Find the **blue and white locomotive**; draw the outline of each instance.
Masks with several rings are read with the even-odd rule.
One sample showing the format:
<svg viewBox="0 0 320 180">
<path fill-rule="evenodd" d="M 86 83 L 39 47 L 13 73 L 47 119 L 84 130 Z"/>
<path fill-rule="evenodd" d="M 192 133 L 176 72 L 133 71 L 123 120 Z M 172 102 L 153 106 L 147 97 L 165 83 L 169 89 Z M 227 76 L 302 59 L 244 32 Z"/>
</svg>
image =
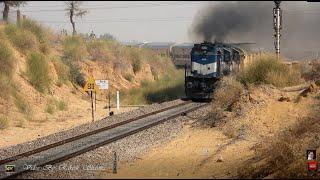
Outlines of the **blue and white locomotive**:
<svg viewBox="0 0 320 180">
<path fill-rule="evenodd" d="M 190 54 L 191 54 L 191 65 L 186 66 L 185 73 L 185 91 L 187 98 L 192 99 L 212 99 L 213 91 L 217 83 L 216 83 L 221 77 L 239 69 L 240 67 L 241 54 L 241 50 L 235 46 L 231 44 L 219 43 L 217 42 L 213 43 L 206 42 L 199 44 L 194 44 Z"/>
</svg>

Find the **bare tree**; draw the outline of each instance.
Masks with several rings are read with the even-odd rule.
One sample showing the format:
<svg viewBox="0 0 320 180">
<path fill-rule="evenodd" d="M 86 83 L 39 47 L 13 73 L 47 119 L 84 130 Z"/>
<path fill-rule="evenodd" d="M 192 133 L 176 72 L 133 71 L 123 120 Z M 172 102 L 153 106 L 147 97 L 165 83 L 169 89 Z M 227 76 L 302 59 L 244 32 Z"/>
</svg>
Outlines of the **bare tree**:
<svg viewBox="0 0 320 180">
<path fill-rule="evenodd" d="M 8 22 L 8 18 L 9 12 L 10 7 L 21 7 L 19 6 L 24 5 L 28 2 L 24 1 L 2 1 L 0 2 L 4 3 L 3 18 L 3 19 L 6 23 Z"/>
<path fill-rule="evenodd" d="M 67 15 L 69 16 L 71 24 L 72 24 L 73 31 L 73 35 L 77 34 L 76 33 L 74 18 L 74 17 L 78 17 L 82 18 L 82 16 L 83 16 L 88 12 L 85 10 L 81 9 L 81 7 L 80 7 L 82 3 L 82 1 L 67 1 L 66 4 L 66 8 L 65 10 L 67 11 Z"/>
</svg>

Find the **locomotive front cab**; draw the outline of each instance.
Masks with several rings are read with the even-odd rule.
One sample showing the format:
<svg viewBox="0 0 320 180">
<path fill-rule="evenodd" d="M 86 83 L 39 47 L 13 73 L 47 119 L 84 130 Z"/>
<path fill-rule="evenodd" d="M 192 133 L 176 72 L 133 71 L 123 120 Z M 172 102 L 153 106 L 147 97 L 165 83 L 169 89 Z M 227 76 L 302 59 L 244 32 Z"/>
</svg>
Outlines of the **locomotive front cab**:
<svg viewBox="0 0 320 180">
<path fill-rule="evenodd" d="M 206 43 L 195 44 L 191 52 L 191 66 L 186 66 L 185 73 L 185 88 L 186 96 L 191 98 L 198 99 L 211 99 L 214 87 L 216 82 L 219 78 L 220 74 L 220 63 L 223 55 L 222 51 L 213 44 L 204 42 Z"/>
</svg>

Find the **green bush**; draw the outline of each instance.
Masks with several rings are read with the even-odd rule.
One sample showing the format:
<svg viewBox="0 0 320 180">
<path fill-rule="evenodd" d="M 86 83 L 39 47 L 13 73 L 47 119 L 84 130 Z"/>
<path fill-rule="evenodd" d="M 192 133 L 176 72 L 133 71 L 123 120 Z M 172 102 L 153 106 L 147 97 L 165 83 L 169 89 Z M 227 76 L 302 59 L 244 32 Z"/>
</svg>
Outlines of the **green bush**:
<svg viewBox="0 0 320 180">
<path fill-rule="evenodd" d="M 301 81 L 301 75 L 299 70 L 295 68 L 291 68 L 277 60 L 277 59 L 272 57 L 268 57 L 256 61 L 248 66 L 246 69 L 238 74 L 238 78 L 242 83 L 246 84 L 250 83 L 255 84 L 271 84 L 275 86 L 280 87 L 295 85 L 299 84 Z"/>
<path fill-rule="evenodd" d="M 60 58 L 54 58 L 52 61 L 53 63 L 58 76 L 58 83 L 66 83 L 69 79 L 70 81 L 70 70 L 69 66 L 64 63 Z"/>
<path fill-rule="evenodd" d="M 24 98 L 23 96 L 19 95 L 15 92 L 13 93 L 14 101 L 14 102 L 19 111 L 24 114 L 28 116 L 30 116 L 32 112 L 31 106 L 28 103 Z"/>
<path fill-rule="evenodd" d="M 38 48 L 38 44 L 36 36 L 30 31 L 21 29 L 14 25 L 7 25 L 5 28 L 5 32 L 8 38 L 14 46 L 24 53 L 26 53 L 33 50 L 37 50 Z"/>
<path fill-rule="evenodd" d="M 6 76 L 11 78 L 11 77 L 13 73 L 14 67 L 16 60 L 11 49 L 9 47 L 7 43 L 3 40 L 1 40 L 0 43 L 0 75 L 2 76 Z"/>
<path fill-rule="evenodd" d="M 50 114 L 54 114 L 55 110 L 55 107 L 51 104 L 47 104 L 46 111 L 46 112 Z"/>
<path fill-rule="evenodd" d="M 63 43 L 64 51 L 64 57 L 70 60 L 75 61 L 80 61 L 84 60 L 87 56 L 87 49 L 84 40 L 79 36 L 72 36 L 66 38 Z"/>
<path fill-rule="evenodd" d="M 70 78 L 71 82 L 76 84 L 82 87 L 84 87 L 85 83 L 86 83 L 85 76 L 82 72 L 81 74 L 80 68 L 76 62 L 66 59 L 64 61 L 67 66 L 69 67 L 70 73 Z"/>
<path fill-rule="evenodd" d="M 38 91 L 43 92 L 47 89 L 48 89 L 51 83 L 51 80 L 49 74 L 49 65 L 44 55 L 40 53 L 32 53 L 32 54 L 28 56 L 27 63 L 27 75 L 31 83 Z"/>
<path fill-rule="evenodd" d="M 67 109 L 67 103 L 61 100 L 59 100 L 55 98 L 51 99 L 47 102 L 47 105 L 45 111 L 50 114 L 54 114 L 54 113 L 56 110 L 63 111 Z"/>
<path fill-rule="evenodd" d="M 134 104 L 162 102 L 180 98 L 184 95 L 184 72 L 182 71 L 176 71 L 175 73 L 169 74 L 163 77 L 156 81 L 152 82 L 147 81 L 145 80 L 141 81 L 141 87 L 137 88 L 134 88 L 124 93 L 124 103 L 130 104 Z"/>
<path fill-rule="evenodd" d="M 146 80 L 142 80 L 140 83 L 142 88 L 148 87 L 150 84 L 150 82 Z"/>
<path fill-rule="evenodd" d="M 63 111 L 67 109 L 67 103 L 61 100 L 60 101 L 56 101 L 56 107 L 59 109 L 57 110 Z"/>
</svg>

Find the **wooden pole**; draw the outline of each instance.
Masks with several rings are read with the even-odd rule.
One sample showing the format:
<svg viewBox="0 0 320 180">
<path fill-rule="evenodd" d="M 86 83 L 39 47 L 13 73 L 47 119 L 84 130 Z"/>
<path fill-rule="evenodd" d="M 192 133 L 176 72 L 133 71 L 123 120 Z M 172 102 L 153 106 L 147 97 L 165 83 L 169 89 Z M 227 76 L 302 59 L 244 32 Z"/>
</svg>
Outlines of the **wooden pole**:
<svg viewBox="0 0 320 180">
<path fill-rule="evenodd" d="M 110 93 L 110 89 L 108 94 L 109 104 L 109 114 L 110 116 L 111 108 L 111 99 L 110 95 L 111 97 Z"/>
<path fill-rule="evenodd" d="M 20 10 L 17 10 L 17 25 L 20 25 L 21 15 Z"/>
<path fill-rule="evenodd" d="M 117 156 L 116 152 L 114 152 L 113 159 L 113 174 L 116 174 L 117 172 Z"/>
<path fill-rule="evenodd" d="M 95 93 L 95 112 L 96 110 L 96 91 Z"/>
<path fill-rule="evenodd" d="M 93 102 L 93 95 L 92 91 L 90 91 L 91 93 L 91 101 L 92 115 L 92 121 L 94 121 L 94 115 Z"/>
</svg>

